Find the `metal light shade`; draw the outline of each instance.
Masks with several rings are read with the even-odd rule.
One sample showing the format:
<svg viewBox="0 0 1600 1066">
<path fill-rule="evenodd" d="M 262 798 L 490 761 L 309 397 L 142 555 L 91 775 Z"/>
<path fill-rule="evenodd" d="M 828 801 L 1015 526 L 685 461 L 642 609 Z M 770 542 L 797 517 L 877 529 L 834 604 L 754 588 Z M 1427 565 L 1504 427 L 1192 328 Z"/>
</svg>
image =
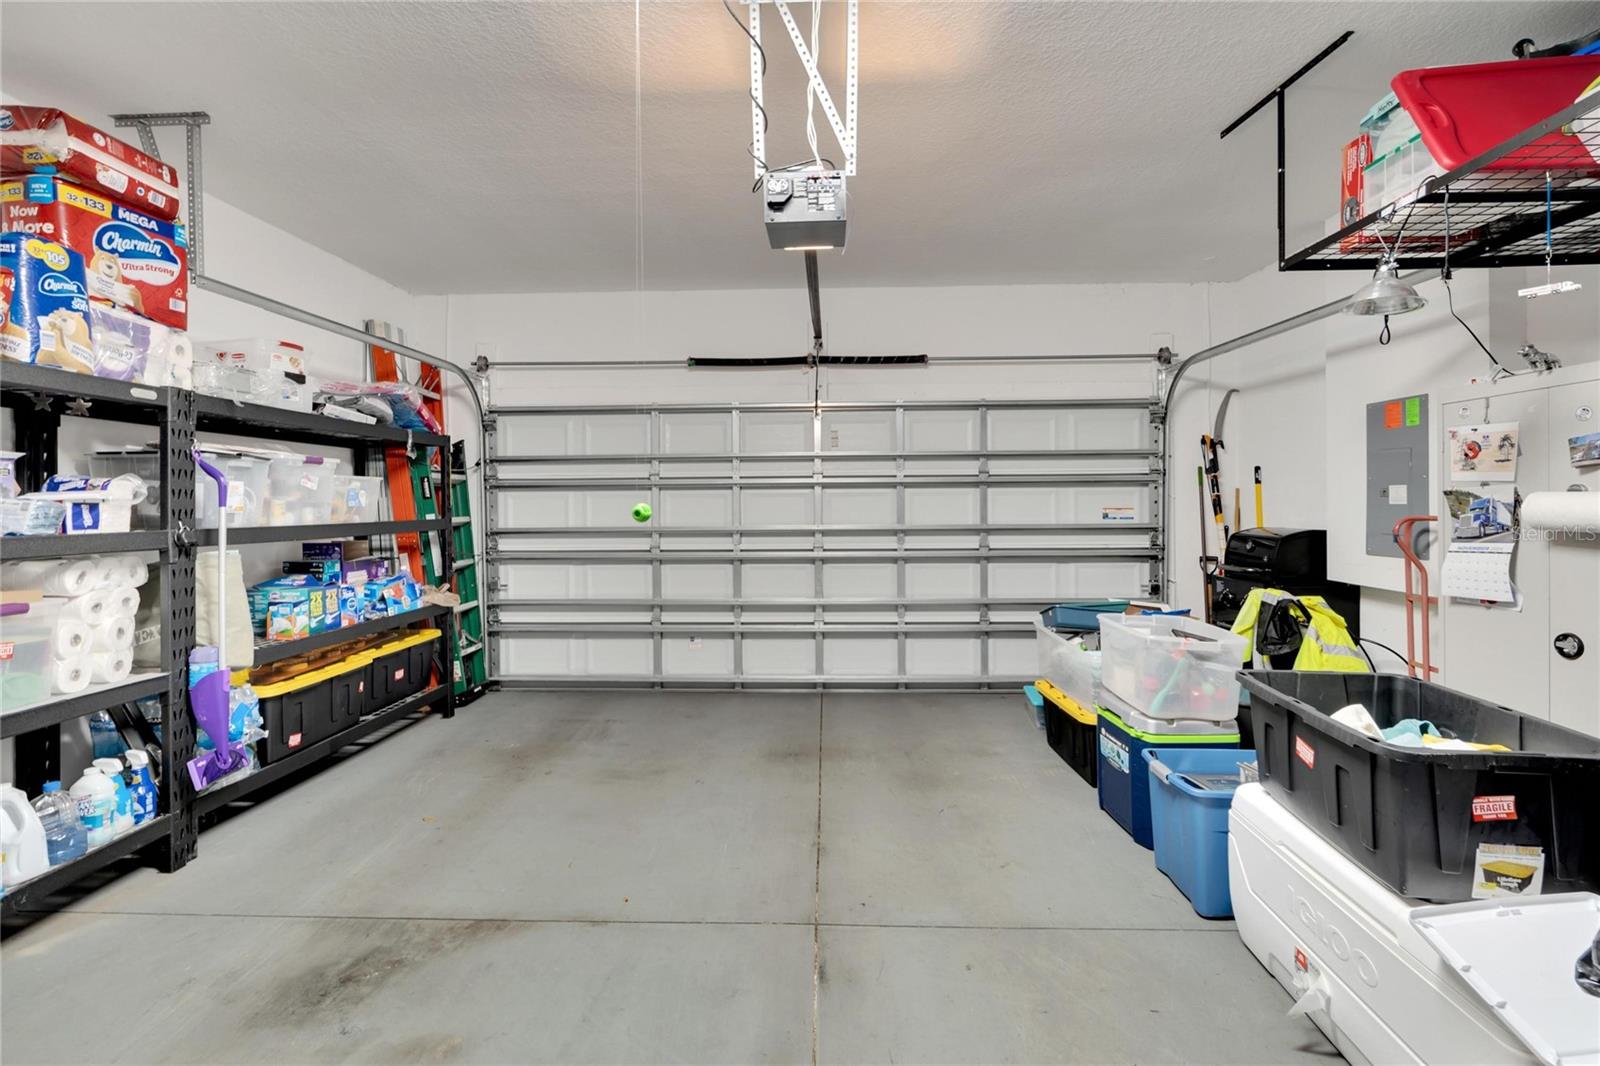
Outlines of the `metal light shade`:
<svg viewBox="0 0 1600 1066">
<path fill-rule="evenodd" d="M 1368 316 L 1401 314 L 1419 309 L 1428 302 L 1411 286 L 1398 278 L 1398 264 L 1389 258 L 1379 265 L 1372 279 L 1352 296 L 1343 311 L 1350 314 Z"/>
</svg>

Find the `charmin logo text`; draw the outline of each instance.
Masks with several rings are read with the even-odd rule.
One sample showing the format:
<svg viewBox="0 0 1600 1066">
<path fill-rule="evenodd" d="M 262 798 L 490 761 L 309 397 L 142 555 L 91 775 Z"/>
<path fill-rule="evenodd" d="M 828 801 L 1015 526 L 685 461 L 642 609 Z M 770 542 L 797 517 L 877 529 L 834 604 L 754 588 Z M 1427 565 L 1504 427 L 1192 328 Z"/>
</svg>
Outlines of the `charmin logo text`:
<svg viewBox="0 0 1600 1066">
<path fill-rule="evenodd" d="M 96 233 L 94 243 L 97 250 L 107 252 L 120 257 L 139 257 L 176 262 L 176 257 L 166 244 L 136 228 L 120 223 L 113 223 L 101 227 Z"/>
<path fill-rule="evenodd" d="M 40 277 L 37 288 L 41 295 L 52 297 L 81 297 L 86 295 L 84 287 L 76 281 L 58 274 L 47 274 Z"/>
</svg>

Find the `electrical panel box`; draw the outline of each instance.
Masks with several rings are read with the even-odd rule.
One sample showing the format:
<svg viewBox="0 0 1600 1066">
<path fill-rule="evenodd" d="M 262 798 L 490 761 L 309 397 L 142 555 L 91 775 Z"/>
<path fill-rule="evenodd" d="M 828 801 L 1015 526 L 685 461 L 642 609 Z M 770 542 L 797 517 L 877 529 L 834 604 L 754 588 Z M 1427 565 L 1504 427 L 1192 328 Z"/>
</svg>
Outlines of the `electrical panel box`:
<svg viewBox="0 0 1600 1066">
<path fill-rule="evenodd" d="M 846 186 L 844 173 L 836 171 L 769 172 L 763 183 L 766 227 L 771 248 L 783 250 L 818 250 L 844 248 L 846 235 Z"/>
<path fill-rule="evenodd" d="M 1367 556 L 1403 557 L 1392 535 L 1396 521 L 1408 515 L 1431 513 L 1428 483 L 1429 455 L 1429 397 L 1424 394 L 1367 404 L 1366 426 L 1366 457 L 1365 544 Z"/>
</svg>

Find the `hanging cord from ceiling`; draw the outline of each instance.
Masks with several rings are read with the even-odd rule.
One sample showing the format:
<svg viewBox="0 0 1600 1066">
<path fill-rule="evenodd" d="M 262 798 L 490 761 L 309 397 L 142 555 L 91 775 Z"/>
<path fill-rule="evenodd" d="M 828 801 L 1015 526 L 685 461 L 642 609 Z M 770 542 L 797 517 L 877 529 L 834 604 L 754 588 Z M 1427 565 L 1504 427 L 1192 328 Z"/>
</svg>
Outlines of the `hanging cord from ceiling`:
<svg viewBox="0 0 1600 1066">
<path fill-rule="evenodd" d="M 834 160 L 819 155 L 817 134 L 811 108 L 814 91 L 808 80 L 808 139 L 813 153 L 812 158 L 778 166 L 769 166 L 766 160 L 756 154 L 752 143 L 746 146 L 747 155 L 759 165 L 763 176 L 753 182 L 751 192 L 759 192 L 766 174 L 787 172 L 805 168 L 825 166 L 829 169 L 838 169 Z M 758 53 L 763 79 L 767 70 L 767 55 L 760 41 L 754 36 L 728 0 L 722 0 L 723 7 L 739 29 L 749 40 Z M 814 56 L 820 39 L 820 0 L 816 1 L 813 13 L 812 48 Z M 751 91 L 749 98 L 760 114 L 763 134 L 769 130 L 769 117 L 764 105 Z"/>
<path fill-rule="evenodd" d="M 763 46 L 736 12 L 728 0 L 722 0 L 722 4 L 729 16 L 749 40 L 758 53 L 761 73 L 764 79 L 767 69 L 767 56 Z M 753 91 L 749 91 L 749 98 L 760 114 L 763 134 L 769 129 L 768 113 Z M 766 161 L 755 153 L 753 141 L 747 145 L 747 155 L 758 164 L 764 173 L 769 171 Z M 758 178 L 756 188 L 762 183 Z"/>
<path fill-rule="evenodd" d="M 820 169 L 822 165 L 818 144 L 818 137 L 814 114 L 816 99 L 814 83 L 808 77 L 807 84 L 807 117 L 806 126 L 808 143 L 816 166 Z M 811 35 L 810 48 L 817 71 L 821 71 L 820 43 L 821 37 L 820 32 L 822 0 L 812 0 L 811 9 Z"/>
<path fill-rule="evenodd" d="M 1442 262 L 1440 275 L 1447 294 L 1447 306 L 1452 317 L 1466 330 L 1473 340 L 1489 359 L 1496 369 L 1491 376 L 1491 382 L 1507 376 L 1514 376 L 1515 372 L 1508 369 L 1500 362 L 1472 328 L 1456 311 L 1453 304 L 1452 273 L 1449 262 L 1451 233 L 1450 214 L 1450 186 L 1444 188 L 1443 201 L 1444 241 Z"/>
<path fill-rule="evenodd" d="M 1392 250 L 1383 243 L 1381 228 L 1375 227 L 1373 232 L 1383 250 L 1386 261 L 1397 261 L 1401 241 L 1417 202 L 1414 198 L 1396 233 Z M 1378 340 L 1381 346 L 1387 346 L 1392 339 L 1389 315 L 1385 314 Z"/>
</svg>

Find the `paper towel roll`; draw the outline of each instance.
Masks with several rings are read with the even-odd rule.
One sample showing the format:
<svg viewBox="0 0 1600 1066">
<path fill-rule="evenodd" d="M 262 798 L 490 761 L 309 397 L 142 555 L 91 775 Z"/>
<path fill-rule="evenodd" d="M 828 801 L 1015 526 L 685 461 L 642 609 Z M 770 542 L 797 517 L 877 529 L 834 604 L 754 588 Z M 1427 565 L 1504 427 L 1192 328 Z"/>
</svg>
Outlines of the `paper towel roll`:
<svg viewBox="0 0 1600 1066">
<path fill-rule="evenodd" d="M 97 571 L 90 558 L 71 560 L 33 560 L 9 563 L 0 568 L 0 581 L 9 589 L 39 589 L 47 595 L 68 597 L 80 595 L 93 589 Z"/>
<path fill-rule="evenodd" d="M 47 605 L 54 605 L 62 617 L 72 618 L 90 625 L 95 624 L 105 617 L 113 599 L 107 590 L 93 590 L 77 596 L 63 598 L 57 597 L 45 597 L 42 602 Z"/>
<path fill-rule="evenodd" d="M 111 589 L 122 582 L 123 572 L 117 556 L 91 556 L 86 559 L 92 564 L 94 572 L 93 585 L 94 589 Z"/>
<path fill-rule="evenodd" d="M 137 554 L 126 554 L 118 557 L 121 561 L 121 566 L 126 575 L 125 584 L 136 589 L 142 587 L 149 579 L 149 564 Z"/>
<path fill-rule="evenodd" d="M 92 637 L 91 629 L 89 625 L 77 619 L 58 616 L 54 622 L 52 637 L 52 656 L 58 660 L 70 660 L 81 656 L 89 651 Z"/>
<path fill-rule="evenodd" d="M 133 624 L 131 619 L 109 617 L 91 628 L 91 650 L 95 652 L 126 652 L 131 649 L 133 638 Z"/>
<path fill-rule="evenodd" d="M 185 390 L 193 390 L 193 360 L 192 343 L 187 334 L 174 332 L 171 336 L 168 348 L 167 361 L 170 385 Z"/>
<path fill-rule="evenodd" d="M 1522 503 L 1521 520 L 1529 529 L 1573 533 L 1600 533 L 1600 492 L 1535 492 L 1529 494 Z"/>
<path fill-rule="evenodd" d="M 140 603 L 140 597 L 137 589 L 129 585 L 121 585 L 108 590 L 108 603 L 105 611 L 109 615 L 131 619 L 137 611 Z"/>
<path fill-rule="evenodd" d="M 117 652 L 97 652 L 89 655 L 91 679 L 96 683 L 119 683 L 127 679 L 132 669 L 131 653 L 125 651 Z"/>
<path fill-rule="evenodd" d="M 52 693 L 62 695 L 71 695 L 83 692 L 91 684 L 90 662 L 88 656 L 82 656 L 68 661 L 54 661 L 51 666 Z"/>
</svg>

